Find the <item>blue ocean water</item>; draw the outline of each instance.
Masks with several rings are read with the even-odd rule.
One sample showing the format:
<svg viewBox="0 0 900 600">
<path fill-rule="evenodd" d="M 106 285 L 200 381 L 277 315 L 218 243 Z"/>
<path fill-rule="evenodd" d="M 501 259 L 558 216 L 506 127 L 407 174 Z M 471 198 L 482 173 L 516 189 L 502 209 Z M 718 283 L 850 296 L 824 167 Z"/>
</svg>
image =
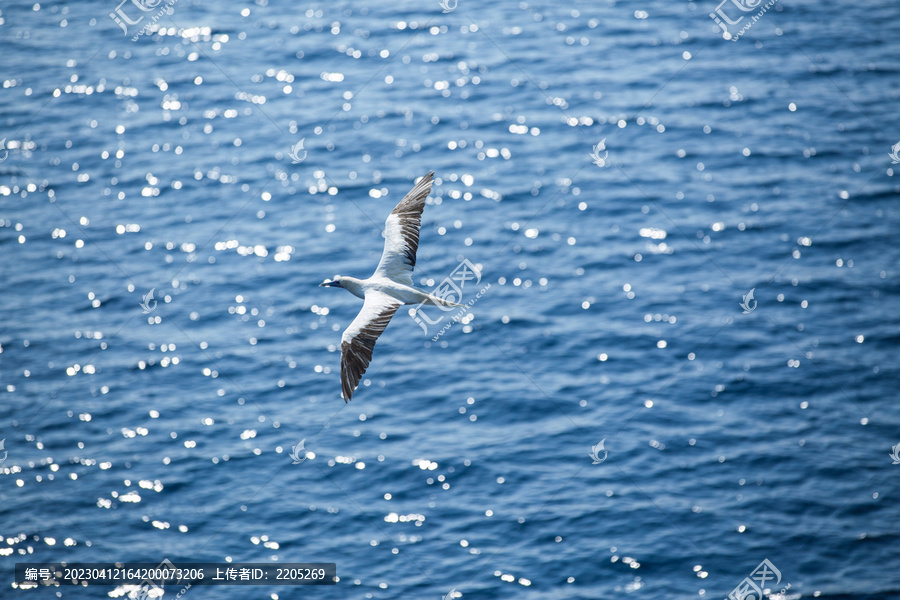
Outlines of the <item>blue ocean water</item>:
<svg viewBox="0 0 900 600">
<path fill-rule="evenodd" d="M 136 587 L 19 587 L 12 575 L 16 562 L 335 562 L 339 580 L 335 586 L 193 586 L 181 598 L 725 599 L 764 559 L 778 570 L 767 586 L 787 598 L 900 599 L 900 450 L 898 193 L 892 146 L 900 141 L 900 5 L 894 2 L 797 2 L 711 1 L 495 2 L 292 3 L 273 0 L 227 4 L 182 0 L 172 4 L 86 0 L 81 3 L 0 1 L 0 247 L 2 251 L 0 350 L 0 598 L 136 598 Z M 339 339 L 362 304 L 346 292 L 316 286 L 336 273 L 366 277 L 381 255 L 383 220 L 415 180 L 432 169 L 437 174 L 421 232 L 415 283 L 431 290 L 467 260 L 479 273 L 460 292 L 473 306 L 463 319 L 431 310 L 424 329 L 401 309 L 380 339 L 366 378 L 348 405 L 340 399 Z M 718 9 L 735 23 L 732 42 L 708 14 Z"/>
</svg>

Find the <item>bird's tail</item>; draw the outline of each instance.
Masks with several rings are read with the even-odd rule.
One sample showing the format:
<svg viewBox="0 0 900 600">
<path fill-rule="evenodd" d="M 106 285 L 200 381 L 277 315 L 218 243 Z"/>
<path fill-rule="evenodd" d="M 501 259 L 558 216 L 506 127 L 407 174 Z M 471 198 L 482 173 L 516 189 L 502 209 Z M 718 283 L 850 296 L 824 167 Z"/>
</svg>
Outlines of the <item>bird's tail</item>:
<svg viewBox="0 0 900 600">
<path fill-rule="evenodd" d="M 449 301 L 439 297 L 429 294 L 426 303 L 437 306 L 452 307 L 465 307 L 466 305 L 461 304 Z"/>
</svg>

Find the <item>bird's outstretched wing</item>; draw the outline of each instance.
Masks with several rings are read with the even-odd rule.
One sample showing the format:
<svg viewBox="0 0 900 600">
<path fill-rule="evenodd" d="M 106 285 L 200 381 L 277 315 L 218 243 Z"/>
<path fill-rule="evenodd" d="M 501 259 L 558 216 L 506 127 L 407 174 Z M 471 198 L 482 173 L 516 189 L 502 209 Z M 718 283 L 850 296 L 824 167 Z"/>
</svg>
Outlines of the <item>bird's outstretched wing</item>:
<svg viewBox="0 0 900 600">
<path fill-rule="evenodd" d="M 370 362 L 376 341 L 386 327 L 397 310 L 403 303 L 382 292 L 367 290 L 363 307 L 358 315 L 344 332 L 341 339 L 341 374 L 342 396 L 348 402 Z"/>
<path fill-rule="evenodd" d="M 412 286 L 412 272 L 415 265 L 422 214 L 427 196 L 431 191 L 433 172 L 428 172 L 396 206 L 387 219 L 385 225 L 385 244 L 381 259 L 375 271 L 375 275 L 383 276 L 397 282 Z"/>
</svg>

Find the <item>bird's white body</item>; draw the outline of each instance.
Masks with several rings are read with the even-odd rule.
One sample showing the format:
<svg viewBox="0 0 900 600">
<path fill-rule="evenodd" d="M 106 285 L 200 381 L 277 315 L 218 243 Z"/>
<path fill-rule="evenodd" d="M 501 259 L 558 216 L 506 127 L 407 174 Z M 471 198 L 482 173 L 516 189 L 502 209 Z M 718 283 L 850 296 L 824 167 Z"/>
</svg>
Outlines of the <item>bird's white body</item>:
<svg viewBox="0 0 900 600">
<path fill-rule="evenodd" d="M 341 276 L 339 281 L 342 287 L 359 298 L 366 299 L 366 292 L 380 292 L 397 300 L 402 304 L 406 305 L 423 303 L 444 306 L 463 306 L 458 304 L 441 299 L 427 292 L 405 284 L 397 282 L 386 277 L 375 274 L 370 277 L 362 280 L 347 276 Z"/>
<path fill-rule="evenodd" d="M 370 362 L 375 343 L 400 306 L 423 303 L 448 307 L 459 307 L 464 306 L 441 298 L 412 286 L 412 273 L 415 266 L 422 212 L 431 187 L 433 173 L 427 173 L 396 206 L 385 222 L 385 243 L 382 257 L 372 276 L 363 280 L 347 276 L 338 276 L 319 285 L 330 287 L 340 287 L 365 301 L 359 314 L 342 334 L 341 343 L 341 372 L 342 396 L 348 402 Z"/>
</svg>

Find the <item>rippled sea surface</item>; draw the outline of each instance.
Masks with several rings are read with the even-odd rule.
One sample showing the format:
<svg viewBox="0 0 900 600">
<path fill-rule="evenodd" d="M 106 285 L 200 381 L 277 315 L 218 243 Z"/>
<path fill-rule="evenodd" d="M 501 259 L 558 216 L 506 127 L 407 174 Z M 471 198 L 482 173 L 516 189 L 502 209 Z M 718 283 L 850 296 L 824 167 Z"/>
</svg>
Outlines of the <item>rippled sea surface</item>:
<svg viewBox="0 0 900 600">
<path fill-rule="evenodd" d="M 126 2 L 87 0 L 77 3 L 0 1 L 0 273 L 0 598 L 100 598 L 136 596 L 138 588 L 108 585 L 20 588 L 12 573 L 16 562 L 335 562 L 339 581 L 335 586 L 192 587 L 181 597 L 243 599 L 646 599 L 725 598 L 767 558 L 780 575 L 764 585 L 782 598 L 900 599 L 900 323 L 898 170 L 900 130 L 900 3 L 775 1 L 748 1 L 536 2 L 208 2 Z M 368 277 L 381 254 L 383 220 L 417 178 L 432 170 L 436 181 L 423 217 L 415 284 L 431 290 L 466 260 L 478 269 L 460 292 L 472 309 L 461 319 L 432 309 L 421 326 L 401 308 L 378 343 L 370 369 L 349 405 L 340 400 L 340 335 L 362 306 L 357 297 L 316 284 L 337 274 Z M 735 23 L 730 41 L 709 15 L 717 8 Z"/>
</svg>

